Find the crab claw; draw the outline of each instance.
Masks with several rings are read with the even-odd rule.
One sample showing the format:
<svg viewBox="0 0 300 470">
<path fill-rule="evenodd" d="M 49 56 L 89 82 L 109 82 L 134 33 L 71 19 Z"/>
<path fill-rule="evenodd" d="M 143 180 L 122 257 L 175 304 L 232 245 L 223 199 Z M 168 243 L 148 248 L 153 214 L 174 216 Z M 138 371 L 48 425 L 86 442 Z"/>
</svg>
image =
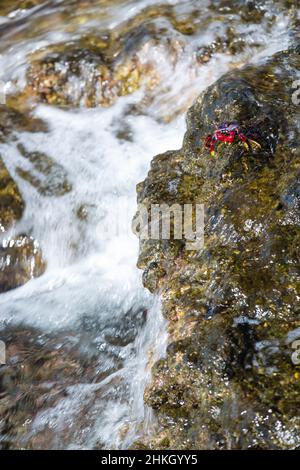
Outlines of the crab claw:
<svg viewBox="0 0 300 470">
<path fill-rule="evenodd" d="M 249 139 L 241 132 L 239 132 L 238 135 L 239 139 L 243 142 L 244 147 L 249 151 L 250 148 L 249 147 L 248 143 Z"/>
</svg>

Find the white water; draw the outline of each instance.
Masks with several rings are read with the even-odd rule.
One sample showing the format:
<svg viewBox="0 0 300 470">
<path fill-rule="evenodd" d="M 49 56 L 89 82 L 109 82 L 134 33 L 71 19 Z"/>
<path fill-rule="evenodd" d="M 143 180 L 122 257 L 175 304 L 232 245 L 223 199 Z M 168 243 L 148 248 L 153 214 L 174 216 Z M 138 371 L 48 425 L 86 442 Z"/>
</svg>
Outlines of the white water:
<svg viewBox="0 0 300 470">
<path fill-rule="evenodd" d="M 250 44 L 244 52 L 234 57 L 227 54 L 218 54 L 207 64 L 200 67 L 195 65 L 195 50 L 198 45 L 209 43 L 226 28 L 217 22 L 209 26 L 200 35 L 180 38 L 181 44 L 179 58 L 174 66 L 164 44 L 147 43 L 139 52 L 140 59 L 154 63 L 162 78 L 162 84 L 155 91 L 155 96 L 145 115 L 128 113 L 128 106 L 140 102 L 144 90 L 122 99 L 109 109 L 77 110 L 62 110 L 40 105 L 33 113 L 48 123 L 48 133 L 18 133 L 17 140 L 0 145 L 0 151 L 5 163 L 17 182 L 26 202 L 25 216 L 9 234 L 28 232 L 38 240 L 47 263 L 47 270 L 43 276 L 0 296 L 0 327 L 23 324 L 48 333 L 71 330 L 81 332 L 86 329 L 89 336 L 89 346 L 99 351 L 99 374 L 112 366 L 105 335 L 111 331 L 126 330 L 126 316 L 129 312 L 130 326 L 134 331 L 133 340 L 126 345 L 113 348 L 114 353 L 122 363 L 122 367 L 114 371 L 99 383 L 85 384 L 78 383 L 68 388 L 68 396 L 52 408 L 41 411 L 31 425 L 28 438 L 47 427 L 55 431 L 56 440 L 51 446 L 62 447 L 61 440 L 67 428 L 71 430 L 63 445 L 72 448 L 91 448 L 98 446 L 127 448 L 142 432 L 150 431 L 153 424 L 152 414 L 143 401 L 143 392 L 150 375 L 149 352 L 152 363 L 164 354 L 167 342 L 166 323 L 160 312 L 159 300 L 150 295 L 142 286 L 141 274 L 135 266 L 138 252 L 138 241 L 131 232 L 131 221 L 136 205 L 135 185 L 145 178 L 153 155 L 180 147 L 185 129 L 183 113 L 199 93 L 230 68 L 258 59 L 288 45 L 281 38 L 287 27 L 288 19 L 279 15 L 273 30 L 267 33 L 264 25 L 240 28 Z M 23 85 L 27 53 L 45 45 L 76 37 L 84 30 L 97 26 L 112 29 L 138 14 L 145 6 L 159 2 L 145 0 L 141 2 L 121 2 L 119 9 L 106 8 L 104 24 L 98 19 L 77 26 L 76 31 L 67 32 L 64 25 L 57 24 L 51 33 L 42 30 L 33 37 L 17 42 L 9 35 L 3 44 L 0 62 L 5 80 L 14 80 L 16 88 Z M 73 190 L 62 197 L 43 197 L 16 173 L 17 166 L 35 173 L 29 161 L 24 158 L 17 147 L 21 142 L 28 151 L 44 152 L 63 167 Z M 130 129 L 131 140 L 118 139 L 116 133 L 125 126 Z M 165 3 L 176 5 L 187 12 L 196 3 L 170 1 Z M 76 213 L 82 204 L 87 208 L 87 220 L 79 220 Z M 257 40 L 262 45 L 256 49 L 249 48 L 255 27 Z M 166 124 L 161 123 L 161 119 L 179 113 L 179 117 Z M 141 321 L 141 312 L 148 311 L 146 322 Z M 110 230 L 104 237 L 103 226 Z"/>
</svg>

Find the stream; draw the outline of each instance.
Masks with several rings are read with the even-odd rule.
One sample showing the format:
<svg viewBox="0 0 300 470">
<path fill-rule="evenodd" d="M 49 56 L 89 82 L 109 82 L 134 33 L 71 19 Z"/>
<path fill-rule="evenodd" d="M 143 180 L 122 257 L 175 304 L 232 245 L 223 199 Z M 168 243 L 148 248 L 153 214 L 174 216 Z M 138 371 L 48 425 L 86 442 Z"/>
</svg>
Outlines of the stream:
<svg viewBox="0 0 300 470">
<path fill-rule="evenodd" d="M 256 62 L 288 45 L 290 39 L 286 33 L 290 19 L 272 2 L 263 2 L 261 7 L 268 11 L 262 22 L 251 18 L 242 19 L 236 9 L 230 10 L 226 2 L 201 1 L 101 0 L 36 2 L 31 8 L 0 9 L 0 79 L 5 85 L 5 96 L 23 111 L 25 101 L 31 117 L 43 122 L 47 129 L 34 131 L 15 128 L 13 138 L 0 142 L 0 154 L 9 172 L 17 184 L 26 204 L 22 218 L 0 237 L 4 247 L 19 233 L 25 233 L 37 240 L 46 264 L 45 273 L 18 288 L 0 294 L 0 333 L 16 335 L 21 344 L 10 360 L 17 362 L 24 352 L 27 359 L 35 351 L 49 350 L 73 363 L 75 355 L 81 365 L 73 376 L 72 366 L 62 386 L 52 378 L 36 378 L 34 368 L 25 379 L 39 384 L 45 394 L 53 392 L 53 399 L 44 401 L 34 410 L 25 407 L 21 416 L 11 417 L 11 430 L 2 433 L 0 440 L 4 447 L 61 449 L 128 448 L 143 434 L 153 432 L 157 423 L 153 411 L 144 404 L 143 395 L 151 376 L 151 366 L 165 354 L 168 340 L 167 322 L 161 314 L 160 299 L 143 288 L 141 272 L 136 267 L 139 243 L 131 230 L 131 221 L 136 209 L 136 184 L 145 178 L 153 156 L 171 149 L 180 149 L 185 130 L 185 113 L 196 97 L 226 71 Z M 57 54 L 63 51 L 62 43 L 72 46 L 90 35 L 104 42 L 104 57 L 110 65 L 134 56 L 142 68 L 143 80 L 140 86 L 102 106 L 87 106 L 86 91 L 94 79 L 93 62 L 79 57 L 79 73 L 66 72 L 68 96 L 77 96 L 77 102 L 60 105 L 22 95 L 27 79 L 31 53 L 38 61 L 47 49 L 59 46 Z M 22 344 L 23 338 L 30 331 L 33 343 Z M 62 61 L 55 64 L 59 72 L 68 65 Z M 149 88 L 146 80 L 154 76 Z"/>
</svg>

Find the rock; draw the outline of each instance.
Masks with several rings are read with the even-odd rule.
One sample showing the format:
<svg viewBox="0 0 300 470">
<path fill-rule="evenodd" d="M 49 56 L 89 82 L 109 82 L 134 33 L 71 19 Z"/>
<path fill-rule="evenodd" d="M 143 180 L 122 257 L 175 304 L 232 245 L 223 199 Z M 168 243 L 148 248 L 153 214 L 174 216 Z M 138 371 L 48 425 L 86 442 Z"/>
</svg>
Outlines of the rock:
<svg viewBox="0 0 300 470">
<path fill-rule="evenodd" d="M 82 353 L 74 332 L 70 331 L 57 334 L 56 338 L 33 328 L 11 327 L 1 332 L 1 339 L 5 339 L 7 364 L 0 368 L 0 426 L 1 436 L 0 449 L 7 449 L 33 448 L 37 449 L 57 447 L 56 439 L 50 426 L 38 428 L 34 432 L 31 427 L 33 421 L 39 413 L 56 406 L 59 401 L 67 398 L 71 392 L 67 392 L 67 387 L 78 384 L 90 383 L 95 375 L 96 363 L 95 358 L 87 360 Z M 70 441 L 70 424 L 67 420 L 65 432 L 66 442 Z"/>
<path fill-rule="evenodd" d="M 154 72 L 149 64 L 142 64 L 135 53 L 125 58 L 112 61 L 103 43 L 98 40 L 91 41 L 92 38 L 84 38 L 77 44 L 70 45 L 62 44 L 48 50 L 33 55 L 27 75 L 27 86 L 25 90 L 25 94 L 36 99 L 37 101 L 60 106 L 70 106 L 74 107 L 83 106 L 87 107 L 104 106 L 109 106 L 115 102 L 118 97 L 130 94 L 137 90 L 144 84 L 149 88 L 153 86 L 157 79 Z"/>
<path fill-rule="evenodd" d="M 42 132 L 47 131 L 47 127 L 41 120 L 36 118 L 32 118 L 29 113 L 22 112 L 12 107 L 4 105 L 0 105 L 0 143 L 6 142 L 8 138 L 15 139 L 15 131 Z"/>
<path fill-rule="evenodd" d="M 34 277 L 38 277 L 44 273 L 46 266 L 45 262 L 43 259 L 41 250 L 37 242 L 33 239 L 25 235 L 20 235 L 15 238 L 11 239 L 7 242 L 2 242 L 2 246 L 0 246 L 0 293 L 16 288 L 24 284 Z"/>
<path fill-rule="evenodd" d="M 183 240 L 140 240 L 139 267 L 144 270 L 144 284 L 150 290 L 161 294 L 164 315 L 169 319 L 170 342 L 166 357 L 154 366 L 152 382 L 145 394 L 146 402 L 155 409 L 160 428 L 153 437 L 137 443 L 137 447 L 183 449 L 291 449 L 300 446 L 300 422 L 299 407 L 300 391 L 299 366 L 292 362 L 292 340 L 300 330 L 299 301 L 299 224 L 300 220 L 299 181 L 299 108 L 292 101 L 293 84 L 300 66 L 299 47 L 273 55 L 265 64 L 249 66 L 237 71 L 227 73 L 200 96 L 187 114 L 187 130 L 181 150 L 168 152 L 153 159 L 148 177 L 137 186 L 138 202 L 149 208 L 151 204 L 203 203 L 205 207 L 205 245 L 201 251 L 187 251 Z M 203 146 L 203 138 L 213 130 L 215 123 L 234 122 L 255 131 L 263 148 L 246 152 L 241 142 L 230 146 L 218 143 L 215 158 Z"/>
<path fill-rule="evenodd" d="M 47 155 L 41 152 L 29 152 L 22 144 L 18 144 L 18 149 L 20 153 L 25 159 L 29 160 L 35 170 L 35 174 L 18 166 L 16 169 L 17 174 L 23 179 L 33 186 L 42 196 L 63 196 L 72 190 L 72 184 L 68 181 L 67 173 L 64 167 Z M 38 173 L 38 178 L 36 175 Z"/>
<path fill-rule="evenodd" d="M 16 288 L 24 284 L 33 278 L 39 276 L 44 273 L 46 266 L 44 259 L 43 261 L 41 250 L 37 242 L 31 237 L 21 234 L 10 238 L 2 239 L 0 245 L 0 293 Z M 16 183 L 8 171 L 0 156 L 0 231 L 3 235 L 18 222 L 22 217 L 25 207 L 25 203 L 18 187 Z M 15 139 L 14 130 L 36 132 L 46 130 L 45 126 L 41 120 L 33 119 L 28 115 L 7 106 L 0 106 L 0 142 L 7 142 L 11 139 Z M 34 162 L 39 169 L 45 171 L 50 167 L 55 167 L 49 164 L 47 165 L 38 159 L 35 153 L 35 157 Z M 59 178 L 56 178 L 56 184 L 55 189 L 60 189 Z"/>
<path fill-rule="evenodd" d="M 147 312 L 138 308 L 129 310 L 122 319 L 121 324 L 119 318 L 111 318 L 108 323 L 92 315 L 81 319 L 79 327 L 56 330 L 51 333 L 46 333 L 42 330 L 26 326 L 10 324 L 0 332 L 0 339 L 6 342 L 6 364 L 0 367 L 0 449 L 50 449 L 83 448 L 92 447 L 98 449 L 105 448 L 98 431 L 100 417 L 105 417 L 108 404 L 115 403 L 116 399 L 125 401 L 127 397 L 127 383 L 117 371 L 123 371 L 125 362 L 124 350 L 133 345 L 140 329 L 145 324 Z M 126 433 L 126 426 L 120 432 Z"/>
<path fill-rule="evenodd" d="M 1 1 L 0 10 L 0 14 L 1 16 L 5 16 L 17 10 L 27 10 L 36 6 L 44 2 L 43 1 L 43 0 L 5 0 Z"/>
<path fill-rule="evenodd" d="M 10 175 L 6 167 L 0 157 L 0 232 L 3 232 L 9 228 L 13 223 L 21 218 L 25 205 L 19 190 L 15 182 Z"/>
</svg>

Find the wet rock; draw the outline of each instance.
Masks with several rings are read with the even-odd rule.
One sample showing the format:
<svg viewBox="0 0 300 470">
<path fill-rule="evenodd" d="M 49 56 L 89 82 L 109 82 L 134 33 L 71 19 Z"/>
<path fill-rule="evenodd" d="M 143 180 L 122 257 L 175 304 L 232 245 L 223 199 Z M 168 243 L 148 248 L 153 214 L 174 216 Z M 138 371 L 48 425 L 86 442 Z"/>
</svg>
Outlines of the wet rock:
<svg viewBox="0 0 300 470">
<path fill-rule="evenodd" d="M 122 60 L 112 61 L 103 43 L 97 39 L 91 43 L 91 38 L 86 38 L 83 45 L 81 40 L 80 44 L 58 46 L 48 51 L 38 52 L 38 58 L 33 57 L 27 75 L 27 86 L 24 94 L 35 97 L 38 101 L 61 106 L 84 106 L 88 107 L 103 106 L 108 106 L 114 103 L 118 97 L 127 95 L 139 89 L 143 84 L 151 88 L 156 81 L 156 77 L 149 64 L 142 64 L 135 54 Z"/>
<path fill-rule="evenodd" d="M 187 250 L 182 240 L 140 240 L 139 267 L 144 270 L 144 283 L 151 291 L 161 293 L 164 314 L 169 320 L 170 343 L 166 358 L 154 366 L 152 383 L 145 394 L 146 402 L 156 410 L 160 428 L 153 438 L 137 444 L 155 448 L 197 449 L 201 448 L 224 449 L 266 448 L 286 449 L 299 447 L 300 416 L 299 411 L 300 387 L 299 365 L 292 362 L 292 339 L 300 331 L 299 290 L 299 163 L 299 108 L 292 101 L 292 86 L 300 66 L 298 49 L 294 48 L 277 54 L 260 66 L 251 66 L 225 75 L 199 97 L 187 115 L 187 129 L 182 149 L 154 157 L 147 179 L 137 187 L 138 201 L 150 208 L 150 204 L 203 203 L 205 207 L 205 245 L 200 251 Z M 240 141 L 231 146 L 219 143 L 216 147 L 216 156 L 212 157 L 204 147 L 204 137 L 213 131 L 215 125 L 224 122 L 236 122 L 256 135 L 261 147 L 247 152 Z"/>
<path fill-rule="evenodd" d="M 71 330 L 60 334 L 55 337 L 30 328 L 11 327 L 1 331 L 1 338 L 6 342 L 6 352 L 7 364 L 0 368 L 0 421 L 1 437 L 0 448 L 4 449 L 15 448 L 54 448 L 58 446 L 51 428 L 47 426 L 39 428 L 34 433 L 30 426 L 38 414 L 56 405 L 61 400 L 66 399 L 69 395 L 68 388 L 79 382 L 83 384 L 93 380 L 96 364 L 91 357 L 87 361 L 78 345 L 78 341 Z M 65 434 L 69 432 L 70 422 L 66 428 Z"/>
<path fill-rule="evenodd" d="M 26 235 L 18 235 L 12 238 L 5 238 L 1 240 L 0 249 L 0 293 L 21 286 L 33 278 L 41 275 L 45 270 L 46 264 L 42 257 L 41 249 L 36 241 L 32 238 Z M 0 157 L 0 231 L 3 235 L 20 220 L 23 214 L 25 207 L 25 203 L 17 185 Z M 39 119 L 33 119 L 28 115 L 7 106 L 1 106 L 0 111 L 0 141 L 7 142 L 11 139 L 16 139 L 14 134 L 15 130 L 22 131 L 38 132 L 47 130 L 44 125 Z"/>
<path fill-rule="evenodd" d="M 1 16 L 5 16 L 12 13 L 13 12 L 23 10 L 27 10 L 32 8 L 42 3 L 43 3 L 44 0 L 5 0 L 1 1 L 0 10 L 0 14 Z"/>
<path fill-rule="evenodd" d="M 29 113 L 22 112 L 12 107 L 4 105 L 0 105 L 0 143 L 6 142 L 8 138 L 15 139 L 15 131 L 26 132 L 24 131 L 33 132 L 45 132 L 47 129 L 46 125 L 39 119 L 31 117 Z"/>
<path fill-rule="evenodd" d="M 72 190 L 72 186 L 67 177 L 67 173 L 63 166 L 59 164 L 47 155 L 38 151 L 32 152 L 28 151 L 22 144 L 18 144 L 18 149 L 23 157 L 31 163 L 34 171 L 25 170 L 17 166 L 16 171 L 18 175 L 34 187 L 42 196 L 62 196 L 71 191 Z M 35 173 L 38 173 L 38 177 Z"/>
<path fill-rule="evenodd" d="M 10 175 L 0 156 L 0 232 L 3 232 L 9 228 L 13 223 L 21 218 L 25 205 L 19 190 L 15 182 Z"/>
<path fill-rule="evenodd" d="M 104 444 L 97 432 L 99 425 L 99 417 L 106 415 L 108 403 L 113 405 L 116 400 L 126 400 L 127 391 L 122 376 L 124 365 L 124 351 L 133 345 L 139 330 L 146 321 L 146 311 L 138 309 L 130 309 L 125 315 L 121 324 L 118 318 L 112 318 L 106 325 L 100 317 L 92 315 L 83 317 L 76 329 L 59 330 L 49 334 L 31 327 L 10 325 L 0 331 L 0 339 L 6 343 L 6 365 L 0 367 L 0 449 L 65 449 L 72 446 L 77 448 L 84 447 L 103 448 Z M 129 430 L 121 429 L 124 434 Z"/>
<path fill-rule="evenodd" d="M 16 288 L 24 284 L 30 280 L 43 274 L 46 267 L 45 261 L 43 259 L 41 250 L 37 242 L 30 237 L 23 235 L 19 235 L 19 236 L 8 241 L 3 241 L 0 247 L 0 293 Z"/>
</svg>

